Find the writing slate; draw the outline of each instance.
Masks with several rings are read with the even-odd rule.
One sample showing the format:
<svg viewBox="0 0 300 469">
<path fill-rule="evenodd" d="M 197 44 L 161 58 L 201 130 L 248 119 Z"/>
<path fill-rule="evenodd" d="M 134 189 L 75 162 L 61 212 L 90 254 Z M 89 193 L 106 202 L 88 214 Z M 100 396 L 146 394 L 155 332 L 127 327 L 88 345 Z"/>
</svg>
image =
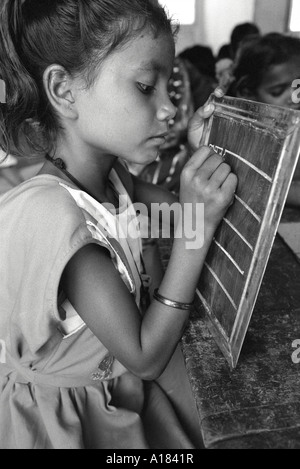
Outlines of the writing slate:
<svg viewBox="0 0 300 469">
<path fill-rule="evenodd" d="M 217 230 L 204 266 L 197 290 L 197 298 L 205 308 L 207 321 L 211 332 L 232 368 L 236 367 L 258 294 L 296 166 L 300 149 L 300 112 L 284 108 L 241 99 L 228 97 L 218 98 L 212 95 L 211 99 L 216 109 L 205 129 L 201 144 L 210 145 L 230 166 L 239 179 L 234 202 Z"/>
</svg>

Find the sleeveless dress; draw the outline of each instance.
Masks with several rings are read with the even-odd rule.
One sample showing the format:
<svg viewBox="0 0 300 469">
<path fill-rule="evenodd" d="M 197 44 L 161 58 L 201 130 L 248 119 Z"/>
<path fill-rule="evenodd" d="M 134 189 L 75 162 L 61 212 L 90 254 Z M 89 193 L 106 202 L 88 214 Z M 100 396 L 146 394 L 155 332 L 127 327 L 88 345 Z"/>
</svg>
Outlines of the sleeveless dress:
<svg viewBox="0 0 300 469">
<path fill-rule="evenodd" d="M 58 301 L 59 281 L 64 268 L 73 255 L 86 244 L 95 243 L 108 249 L 115 266 L 139 307 L 141 303 L 142 266 L 141 261 L 141 238 L 124 235 L 129 221 L 132 229 L 138 232 L 138 219 L 131 201 L 116 172 L 112 170 L 110 178 L 122 201 L 118 213 L 113 213 L 84 192 L 54 176 L 44 175 L 37 176 L 10 191 L 0 198 L 0 279 L 0 449 L 191 449 L 199 435 L 195 406 L 186 377 L 184 362 L 178 347 L 166 370 L 158 381 L 145 382 L 135 376 L 116 360 L 88 328 L 69 302 L 62 298 Z"/>
</svg>

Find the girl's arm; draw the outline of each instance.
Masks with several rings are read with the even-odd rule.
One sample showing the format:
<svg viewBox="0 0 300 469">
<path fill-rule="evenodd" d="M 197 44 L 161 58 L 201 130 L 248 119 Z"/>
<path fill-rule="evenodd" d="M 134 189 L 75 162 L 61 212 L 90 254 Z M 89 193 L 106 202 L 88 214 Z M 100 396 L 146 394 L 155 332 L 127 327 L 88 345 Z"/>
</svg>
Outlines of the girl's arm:
<svg viewBox="0 0 300 469">
<path fill-rule="evenodd" d="M 166 204 L 171 207 L 175 204 L 179 205 L 179 197 L 162 187 L 144 181 L 135 176 L 132 176 L 133 184 L 133 202 L 146 205 L 148 215 L 151 222 L 151 230 L 155 232 L 157 237 L 162 236 L 164 226 L 159 218 L 159 207 L 162 208 L 162 204 Z M 168 221 L 168 225 L 167 230 L 173 233 L 175 222 L 174 213 L 176 212 L 170 210 L 170 218 Z M 152 209 L 156 203 L 157 210 Z"/>
<path fill-rule="evenodd" d="M 160 186 L 144 181 L 138 177 L 132 174 L 118 161 L 117 161 L 114 167 L 118 174 L 131 199 L 135 203 L 144 203 L 149 211 L 152 203 L 156 203 L 160 204 L 165 202 L 171 205 L 176 202 L 178 202 L 178 197 L 166 189 Z"/>
<path fill-rule="evenodd" d="M 133 202 L 144 203 L 150 211 L 152 203 L 160 204 L 165 203 L 171 205 L 178 202 L 180 198 L 168 190 L 160 186 L 150 183 L 144 181 L 133 175 L 132 176 L 134 191 Z"/>
<path fill-rule="evenodd" d="M 72 305 L 88 326 L 110 352 L 130 371 L 144 379 L 155 379 L 161 374 L 168 363 L 182 335 L 190 312 L 169 307 L 154 300 L 142 318 L 137 307 L 105 249 L 94 245 L 89 245 L 82 249 L 70 260 L 62 276 L 62 287 Z M 194 207 L 198 203 L 205 203 L 205 217 L 204 221 L 205 239 L 203 246 L 192 250 L 186 249 L 189 239 L 185 238 L 184 231 L 182 238 L 175 239 L 168 267 L 159 291 L 161 295 L 174 301 L 188 303 L 193 301 L 201 270 L 215 230 L 232 201 L 237 182 L 228 165 L 224 164 L 222 158 L 208 148 L 201 148 L 193 156 L 183 170 L 180 199 L 183 209 L 188 202 Z"/>
</svg>

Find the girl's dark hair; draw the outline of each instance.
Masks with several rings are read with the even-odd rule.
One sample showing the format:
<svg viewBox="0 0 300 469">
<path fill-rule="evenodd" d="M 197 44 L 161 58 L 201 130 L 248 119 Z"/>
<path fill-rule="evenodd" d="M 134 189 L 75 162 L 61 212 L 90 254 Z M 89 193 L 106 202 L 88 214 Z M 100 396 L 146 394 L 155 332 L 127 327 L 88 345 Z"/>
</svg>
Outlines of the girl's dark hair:
<svg viewBox="0 0 300 469">
<path fill-rule="evenodd" d="M 253 92 L 260 86 L 266 72 L 273 66 L 285 63 L 295 56 L 300 56 L 300 39 L 293 37 L 277 33 L 271 33 L 264 36 L 252 38 L 246 41 L 239 50 L 234 65 L 233 74 L 234 82 L 227 94 L 235 95 L 244 88 Z"/>
<path fill-rule="evenodd" d="M 57 117 L 47 98 L 43 83 L 43 73 L 50 64 L 59 64 L 72 76 L 81 75 L 85 78 L 87 87 L 91 86 L 96 78 L 96 69 L 110 53 L 120 47 L 148 26 L 155 36 L 161 33 L 176 34 L 176 29 L 162 7 L 157 2 L 150 0 L 1 0 L 0 15 L 0 79 L 4 80 L 6 87 L 6 105 L 1 107 L 0 147 L 7 153 L 12 152 L 18 155 L 26 155 L 28 151 L 37 153 L 46 152 L 54 145 L 61 128 Z"/>
<path fill-rule="evenodd" d="M 188 60 L 203 74 L 215 78 L 215 59 L 214 54 L 211 48 L 207 46 L 197 45 L 186 49 L 178 55 L 181 57 Z"/>
<path fill-rule="evenodd" d="M 230 43 L 232 58 L 234 59 L 236 55 L 239 48 L 245 40 L 254 36 L 260 36 L 260 31 L 257 25 L 253 23 L 246 22 L 238 25 L 234 28 L 231 34 L 231 39 Z"/>
</svg>

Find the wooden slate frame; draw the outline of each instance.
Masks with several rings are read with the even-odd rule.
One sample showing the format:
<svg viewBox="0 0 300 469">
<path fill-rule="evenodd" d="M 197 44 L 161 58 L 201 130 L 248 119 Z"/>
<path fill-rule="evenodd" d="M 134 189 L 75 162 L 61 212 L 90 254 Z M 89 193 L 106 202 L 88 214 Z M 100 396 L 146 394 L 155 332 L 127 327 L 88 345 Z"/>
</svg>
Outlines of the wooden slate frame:
<svg viewBox="0 0 300 469">
<path fill-rule="evenodd" d="M 211 100 L 215 105 L 216 109 L 204 131 L 201 144 L 209 145 L 230 164 L 239 181 L 234 203 L 230 208 L 217 230 L 204 266 L 197 290 L 197 300 L 201 302 L 206 312 L 207 323 L 212 334 L 231 367 L 236 367 L 268 261 L 297 162 L 300 149 L 300 112 L 279 107 L 231 97 L 217 98 L 212 95 Z"/>
</svg>

